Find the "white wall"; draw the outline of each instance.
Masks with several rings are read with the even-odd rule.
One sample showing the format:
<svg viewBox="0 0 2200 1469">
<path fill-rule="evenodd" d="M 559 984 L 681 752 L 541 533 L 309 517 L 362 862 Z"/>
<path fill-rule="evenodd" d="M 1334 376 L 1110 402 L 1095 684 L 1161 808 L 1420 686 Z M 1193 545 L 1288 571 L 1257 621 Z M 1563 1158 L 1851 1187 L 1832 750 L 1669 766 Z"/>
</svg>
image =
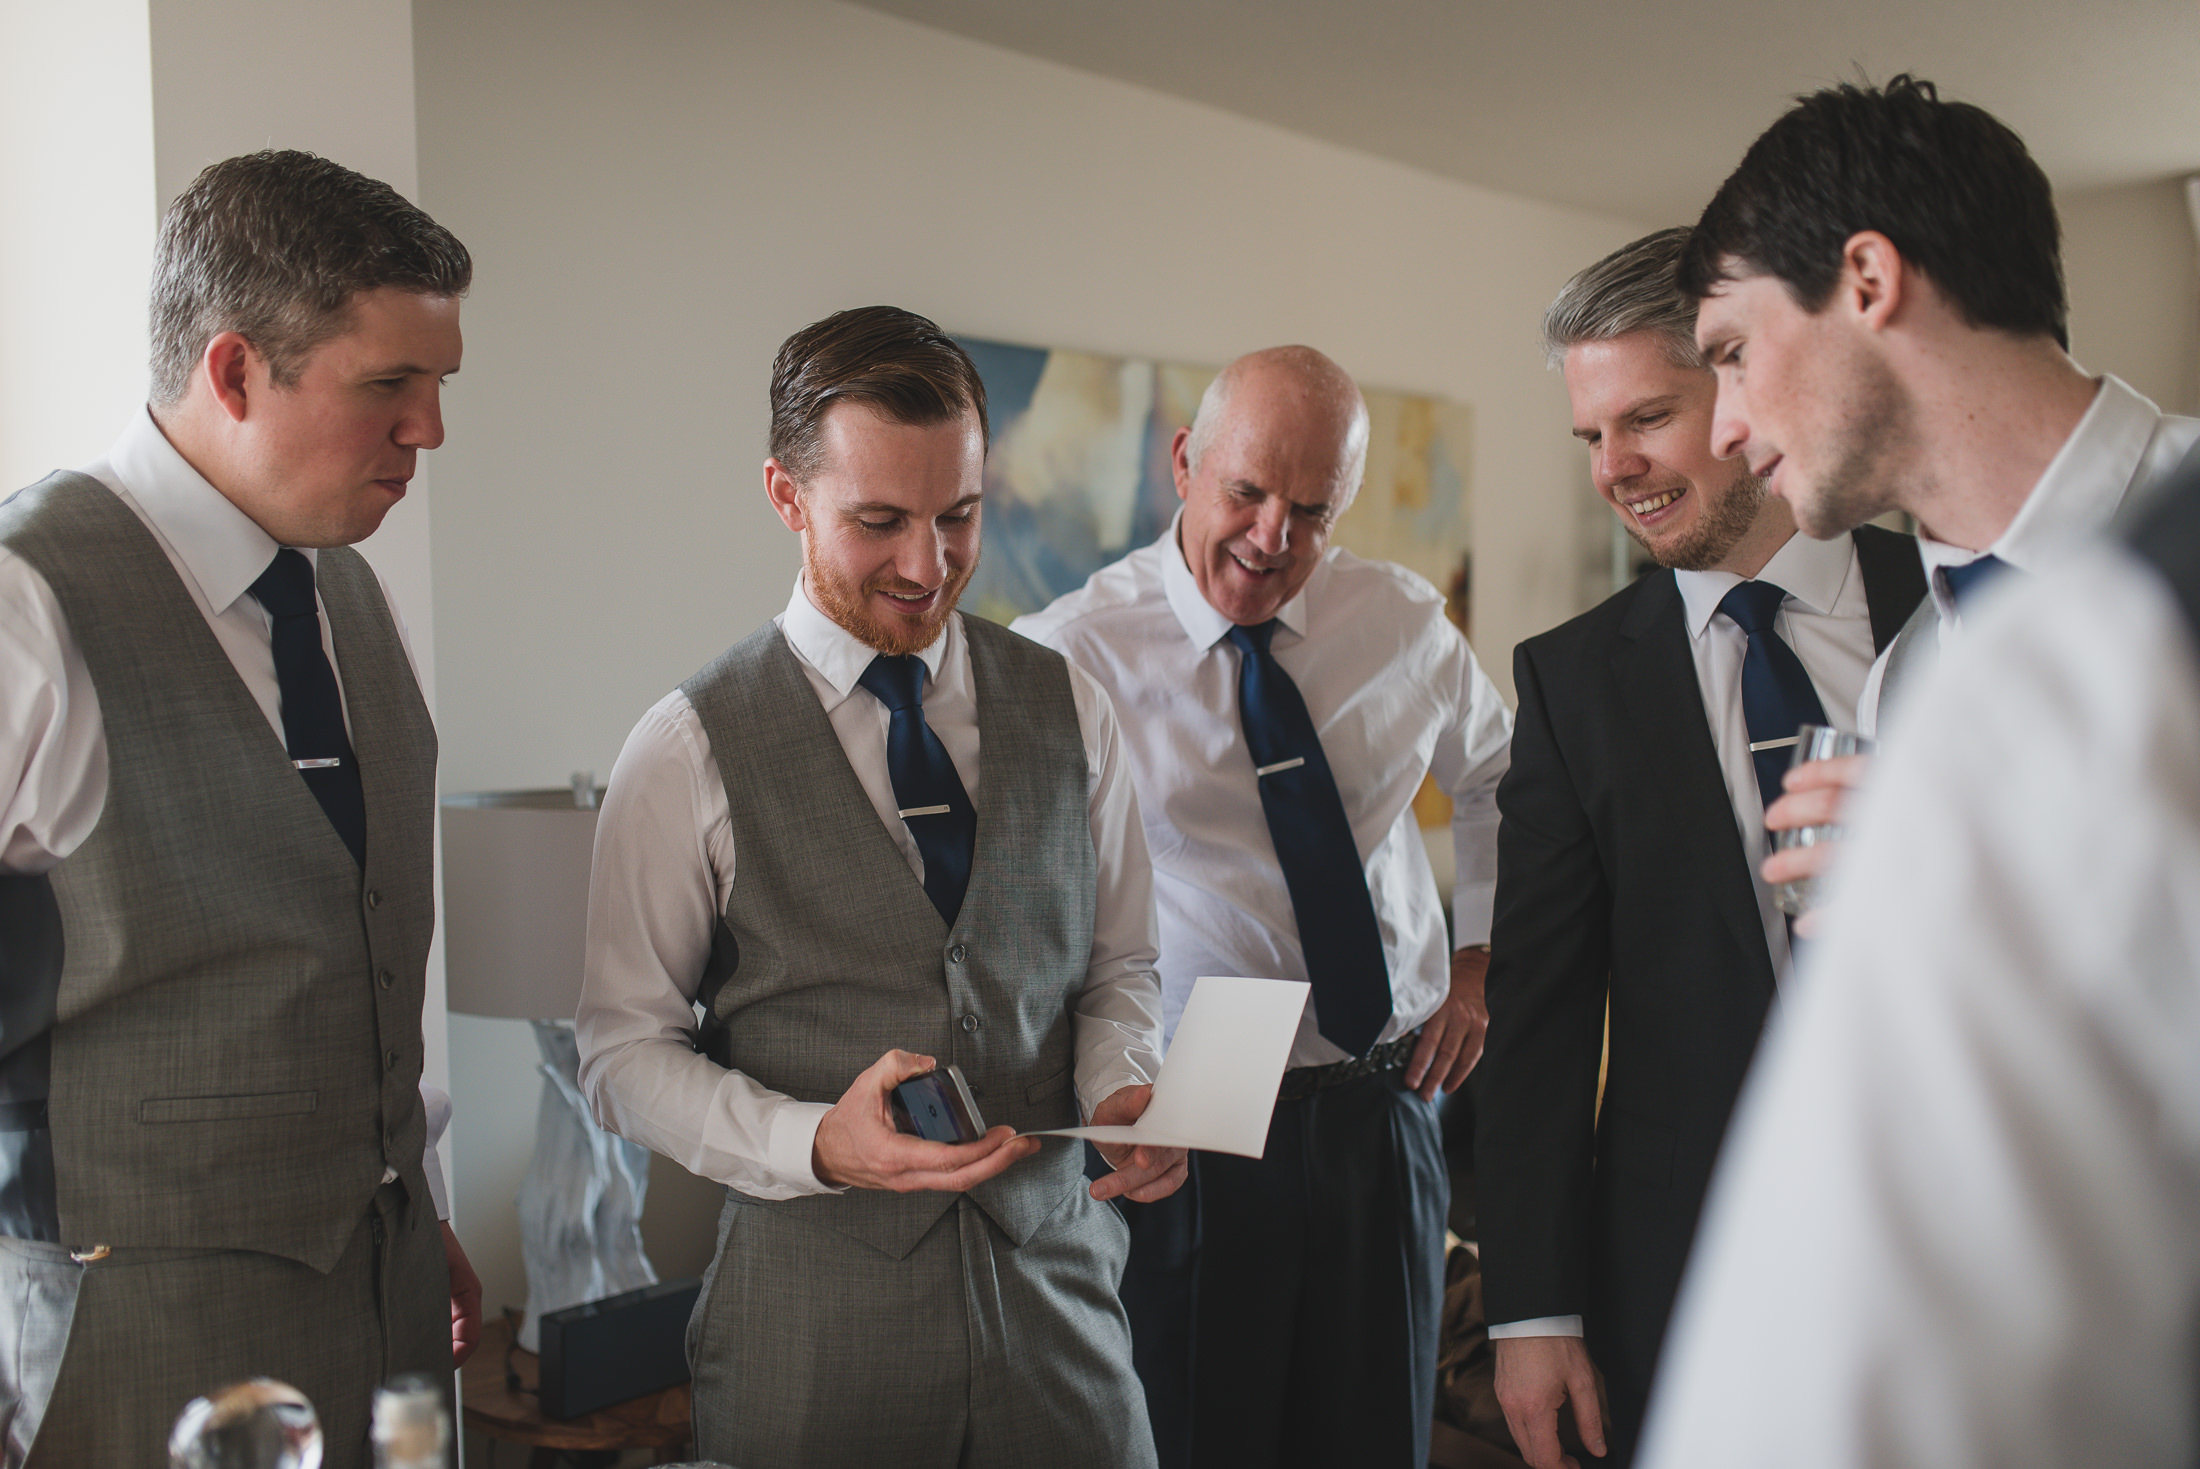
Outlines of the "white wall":
<svg viewBox="0 0 2200 1469">
<path fill-rule="evenodd" d="M 132 407 L 143 401 L 147 377 L 145 285 L 156 227 L 151 66 L 146 0 L 75 0 L 68 5 L 9 0 L 0 12 L 0 497 L 57 470 L 99 458 Z"/>
<path fill-rule="evenodd" d="M 952 331 L 1204 363 L 1283 340 L 1315 343 L 1371 384 L 1458 397 L 1475 407 L 1477 637 L 1493 674 L 1508 685 L 1511 644 L 1579 608 L 1583 472 L 1559 382 L 1539 365 L 1539 312 L 1566 275 L 1642 230 L 1636 224 L 1527 202 L 1426 175 L 1211 110 L 826 0 L 416 0 L 422 198 L 477 254 L 466 372 L 451 394 L 434 511 L 445 790 L 562 784 L 579 767 L 605 774 L 639 712 L 786 600 L 798 552 L 760 495 L 769 361 L 787 333 L 835 309 L 884 300 L 928 313 Z M 461 1115 L 470 1131 L 508 1125 L 504 1150 L 469 1151 L 460 1204 L 493 1301 L 519 1298 L 507 1220 L 533 1114 L 532 1049 L 522 1025 L 453 1018 Z M 709 1246 L 692 1236 L 654 1246 L 669 1269 Z M 661 1230 L 675 1208 L 669 1199 L 646 1215 Z"/>
<path fill-rule="evenodd" d="M 2064 261 L 2070 298 L 2073 354 L 2093 372 L 2111 371 L 2173 413 L 2200 414 L 2200 253 L 2181 178 L 2071 195 L 2057 201 L 2065 229 Z"/>
</svg>

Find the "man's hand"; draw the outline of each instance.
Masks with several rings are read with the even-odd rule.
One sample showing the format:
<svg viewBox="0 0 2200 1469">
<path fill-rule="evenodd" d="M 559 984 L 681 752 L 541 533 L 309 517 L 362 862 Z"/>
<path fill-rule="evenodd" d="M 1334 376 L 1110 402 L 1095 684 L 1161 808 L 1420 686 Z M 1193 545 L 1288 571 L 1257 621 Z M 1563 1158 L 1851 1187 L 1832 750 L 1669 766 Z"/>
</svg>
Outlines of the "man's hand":
<svg viewBox="0 0 2200 1469">
<path fill-rule="evenodd" d="M 1098 1143 L 1097 1148 L 1116 1171 L 1090 1184 L 1091 1197 L 1103 1201 L 1124 1195 L 1139 1203 L 1152 1203 L 1173 1193 L 1186 1181 L 1188 1164 L 1185 1149 Z M 1096 1106 L 1090 1123 L 1096 1126 L 1126 1126 L 1136 1122 L 1146 1109 L 1153 1093 L 1150 1084 L 1120 1088 Z"/>
<path fill-rule="evenodd" d="M 1483 990 L 1490 957 L 1485 948 L 1465 948 L 1453 952 L 1449 996 L 1425 1025 L 1406 1071 L 1406 1083 L 1426 1101 L 1434 1102 L 1438 1090 L 1451 1091 L 1462 1085 L 1482 1054 L 1489 1019 Z"/>
<path fill-rule="evenodd" d="M 449 1273 L 453 1369 L 463 1366 L 478 1346 L 482 1325 L 482 1286 L 449 1221 L 441 1221 L 441 1227 Z"/>
<path fill-rule="evenodd" d="M 1600 1458 L 1606 1453 L 1594 1368 L 1581 1338 L 1573 1336 L 1534 1336 L 1496 1339 L 1495 1390 L 1517 1447 L 1531 1469 L 1579 1469 L 1579 1461 L 1564 1453 L 1557 1436 L 1560 1406 L 1570 1400 L 1581 1439 L 1592 1454 Z"/>
<path fill-rule="evenodd" d="M 813 1144 L 812 1170 L 822 1184 L 904 1192 L 927 1190 L 961 1192 L 993 1177 L 1040 1149 L 1040 1139 L 1019 1137 L 1007 1125 L 991 1128 L 982 1139 L 966 1144 L 938 1143 L 902 1134 L 894 1127 L 889 1096 L 895 1085 L 936 1068 L 934 1059 L 893 1049 L 861 1074 L 820 1122 Z"/>
<path fill-rule="evenodd" d="M 1864 784 L 1870 765 L 1870 756 L 1856 755 L 1809 762 L 1789 769 L 1782 780 L 1784 793 L 1766 812 L 1766 827 L 1773 832 L 1841 822 L 1852 792 Z M 1842 843 L 1824 840 L 1809 846 L 1770 852 L 1760 868 L 1766 882 L 1773 885 L 1823 877 L 1838 861 Z M 1813 937 L 1818 915 L 1814 911 L 1797 919 L 1794 932 L 1803 937 Z"/>
</svg>

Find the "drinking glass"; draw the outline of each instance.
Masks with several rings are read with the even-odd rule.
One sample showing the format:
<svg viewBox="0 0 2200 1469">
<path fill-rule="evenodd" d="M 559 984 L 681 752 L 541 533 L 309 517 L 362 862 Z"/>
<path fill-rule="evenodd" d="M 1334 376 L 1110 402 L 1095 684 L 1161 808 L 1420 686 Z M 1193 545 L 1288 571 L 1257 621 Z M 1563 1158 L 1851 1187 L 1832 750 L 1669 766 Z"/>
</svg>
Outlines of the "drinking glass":
<svg viewBox="0 0 2200 1469">
<path fill-rule="evenodd" d="M 1806 724 L 1799 728 L 1796 742 L 1791 751 L 1790 769 L 1810 762 L 1869 752 L 1870 742 L 1854 734 L 1827 726 Z M 1781 851 L 1842 840 L 1843 829 L 1835 823 L 1774 831 L 1774 850 Z M 1775 886 L 1775 903 L 1781 912 L 1792 917 L 1804 914 L 1815 904 L 1815 879 L 1807 878 Z"/>
</svg>

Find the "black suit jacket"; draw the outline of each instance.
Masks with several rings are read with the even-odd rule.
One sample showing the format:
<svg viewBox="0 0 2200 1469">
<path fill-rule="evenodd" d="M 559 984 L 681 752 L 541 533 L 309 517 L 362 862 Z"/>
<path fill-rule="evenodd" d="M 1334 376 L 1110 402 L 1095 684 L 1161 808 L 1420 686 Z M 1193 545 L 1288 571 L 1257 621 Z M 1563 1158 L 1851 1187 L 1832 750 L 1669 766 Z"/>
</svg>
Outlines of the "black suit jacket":
<svg viewBox="0 0 2200 1469">
<path fill-rule="evenodd" d="M 1662 569 L 1515 651 L 1518 713 L 1509 772 L 1500 786 L 1499 870 L 1487 992 L 1491 1027 L 1478 1075 L 1475 1169 L 1488 1320 L 1495 1322 L 1579 1314 L 1606 1382 L 1622 1454 L 1631 1446 L 1714 1159 L 1774 992 L 1774 974 L 1745 856 L 1693 664 L 1674 573 Z M 1875 645 L 1884 649 L 1926 591 L 1914 540 L 1868 526 L 1855 533 Z M 1596 1096 L 1609 1005 L 1609 1060 L 1601 1115 Z"/>
</svg>

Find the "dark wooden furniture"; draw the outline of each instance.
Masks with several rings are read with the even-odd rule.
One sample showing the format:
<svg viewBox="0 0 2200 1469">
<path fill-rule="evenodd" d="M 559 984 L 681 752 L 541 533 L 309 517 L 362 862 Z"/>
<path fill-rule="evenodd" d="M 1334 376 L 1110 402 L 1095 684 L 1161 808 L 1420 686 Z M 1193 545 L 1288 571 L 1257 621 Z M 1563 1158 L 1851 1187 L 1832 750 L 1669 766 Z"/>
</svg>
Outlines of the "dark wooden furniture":
<svg viewBox="0 0 2200 1469">
<path fill-rule="evenodd" d="M 534 1353 L 513 1349 L 509 1356 L 525 1391 L 515 1391 L 506 1385 L 505 1365 L 516 1324 L 510 1318 L 485 1321 L 480 1346 L 461 1370 L 464 1424 L 491 1438 L 532 1446 L 528 1469 L 553 1469 L 558 1451 L 611 1451 L 644 1448 L 655 1449 L 657 1464 L 678 1463 L 690 1439 L 690 1386 L 683 1384 L 565 1421 L 545 1418 L 532 1391 L 539 1385 L 539 1360 Z"/>
</svg>

